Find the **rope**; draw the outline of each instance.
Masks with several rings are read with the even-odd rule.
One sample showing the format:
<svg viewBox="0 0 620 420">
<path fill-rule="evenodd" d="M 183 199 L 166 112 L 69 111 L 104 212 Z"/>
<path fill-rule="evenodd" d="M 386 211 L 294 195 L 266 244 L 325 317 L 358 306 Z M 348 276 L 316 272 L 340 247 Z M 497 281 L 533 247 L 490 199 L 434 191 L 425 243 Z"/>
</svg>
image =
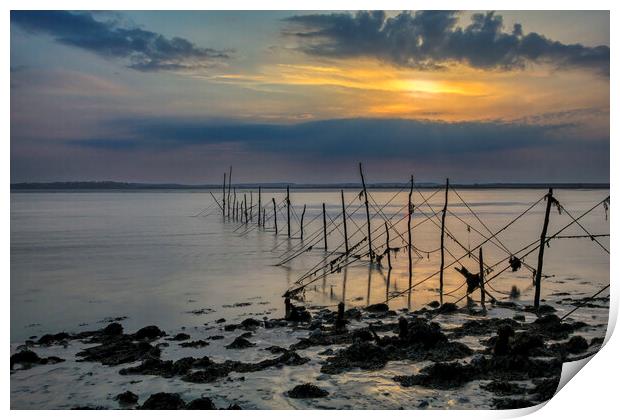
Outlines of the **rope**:
<svg viewBox="0 0 620 420">
<path fill-rule="evenodd" d="M 583 303 L 577 305 L 577 306 L 562 317 L 561 316 L 560 321 L 562 321 L 579 309 L 584 306 L 586 302 L 591 300 L 593 299 L 601 293 L 606 290 L 610 287 L 609 283 L 596 293 L 590 297 L 584 300 Z"/>
</svg>

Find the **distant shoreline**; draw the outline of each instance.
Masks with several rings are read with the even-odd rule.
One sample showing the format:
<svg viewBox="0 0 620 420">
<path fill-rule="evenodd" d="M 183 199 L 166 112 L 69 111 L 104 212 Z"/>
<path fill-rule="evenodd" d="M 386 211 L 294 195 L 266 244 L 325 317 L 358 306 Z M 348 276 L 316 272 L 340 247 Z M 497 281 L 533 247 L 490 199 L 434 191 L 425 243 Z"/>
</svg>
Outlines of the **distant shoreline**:
<svg viewBox="0 0 620 420">
<path fill-rule="evenodd" d="M 10 185 L 11 191 L 96 191 L 103 191 L 107 190 L 118 191 L 169 190 L 216 190 L 221 191 L 222 185 L 205 184 L 201 185 L 169 184 L 132 183 L 116 182 L 50 182 L 48 183 L 15 183 Z M 462 184 L 452 184 L 453 188 L 466 189 L 544 189 L 548 188 L 561 189 L 610 189 L 610 183 L 496 183 Z M 356 183 L 326 184 L 267 183 L 262 184 L 254 183 L 238 183 L 232 185 L 238 189 L 257 189 L 260 185 L 264 190 L 283 189 L 288 186 L 292 189 L 360 189 L 362 184 Z M 371 183 L 366 185 L 371 189 L 383 189 L 408 188 L 409 183 L 385 182 L 387 183 Z M 424 182 L 416 184 L 419 189 L 435 189 L 444 184 Z"/>
</svg>

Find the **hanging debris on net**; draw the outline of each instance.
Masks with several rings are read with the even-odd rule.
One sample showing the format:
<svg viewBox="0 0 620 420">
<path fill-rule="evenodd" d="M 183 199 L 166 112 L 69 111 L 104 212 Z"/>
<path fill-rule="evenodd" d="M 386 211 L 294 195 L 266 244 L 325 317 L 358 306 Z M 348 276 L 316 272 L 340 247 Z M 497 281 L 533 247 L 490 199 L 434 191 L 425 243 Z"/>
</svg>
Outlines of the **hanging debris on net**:
<svg viewBox="0 0 620 420">
<path fill-rule="evenodd" d="M 455 270 L 465 277 L 467 285 L 467 294 L 471 293 L 479 287 L 480 287 L 480 276 L 477 272 L 476 274 L 470 272 L 464 267 L 459 268 L 455 266 Z"/>
<path fill-rule="evenodd" d="M 509 260 L 509 264 L 512 270 L 512 272 L 516 272 L 517 271 L 522 267 L 522 263 L 520 259 L 517 257 L 513 255 L 514 256 L 511 256 Z"/>
</svg>

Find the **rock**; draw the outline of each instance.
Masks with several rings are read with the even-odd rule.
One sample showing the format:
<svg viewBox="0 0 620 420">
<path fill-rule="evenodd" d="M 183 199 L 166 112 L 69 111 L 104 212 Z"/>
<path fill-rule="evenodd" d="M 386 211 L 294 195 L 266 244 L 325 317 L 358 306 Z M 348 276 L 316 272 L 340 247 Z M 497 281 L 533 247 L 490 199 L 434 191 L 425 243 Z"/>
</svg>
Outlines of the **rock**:
<svg viewBox="0 0 620 420">
<path fill-rule="evenodd" d="M 52 356 L 47 358 L 43 358 L 39 357 L 36 353 L 30 350 L 22 350 L 10 356 L 10 368 L 13 369 L 15 364 L 21 365 L 23 369 L 30 369 L 34 365 L 56 364 L 57 363 L 64 362 L 65 360 L 58 357 Z"/>
<path fill-rule="evenodd" d="M 419 375 L 403 376 L 397 376 L 392 379 L 406 387 L 417 385 L 439 389 L 450 389 L 458 387 L 472 380 L 475 370 L 469 365 L 464 365 L 458 362 L 451 363 L 436 363 L 426 367 L 421 370 Z"/>
<path fill-rule="evenodd" d="M 215 322 L 219 324 L 219 323 L 223 323 L 227 321 L 226 320 L 225 318 L 221 318 L 215 321 Z"/>
<path fill-rule="evenodd" d="M 173 337 L 168 340 L 173 341 L 183 341 L 187 340 L 191 338 L 190 335 L 189 335 L 185 333 L 178 333 Z"/>
<path fill-rule="evenodd" d="M 495 380 L 485 384 L 481 384 L 480 388 L 498 395 L 524 394 L 528 389 L 522 385 L 516 383 L 512 383 L 507 381 L 501 381 Z"/>
<path fill-rule="evenodd" d="M 238 324 L 228 324 L 224 326 L 224 331 L 230 332 L 235 330 L 241 326 Z"/>
<path fill-rule="evenodd" d="M 368 312 L 380 313 L 389 311 L 389 307 L 387 304 L 383 303 L 378 303 L 376 304 L 372 304 L 365 308 Z"/>
<path fill-rule="evenodd" d="M 264 349 L 274 354 L 283 353 L 284 353 L 288 351 L 288 350 L 282 347 L 278 346 L 271 346 Z"/>
<path fill-rule="evenodd" d="M 214 404 L 210 398 L 206 397 L 202 397 L 194 400 L 189 403 L 185 408 L 189 410 L 215 410 L 216 408 L 215 404 Z"/>
<path fill-rule="evenodd" d="M 380 347 L 369 342 L 354 342 L 352 345 L 342 350 L 338 351 L 336 355 L 328 358 L 321 369 L 321 373 L 335 374 L 358 367 L 362 369 L 369 370 L 379 369 L 385 366 L 388 360 L 386 352 Z"/>
<path fill-rule="evenodd" d="M 426 400 L 421 401 L 418 405 L 418 408 L 427 408 L 429 406 L 429 402 Z"/>
<path fill-rule="evenodd" d="M 65 342 L 72 337 L 69 334 L 65 332 L 54 334 L 46 334 L 41 337 L 37 342 L 39 345 L 48 346 Z"/>
<path fill-rule="evenodd" d="M 226 338 L 222 335 L 215 335 L 207 337 L 208 340 L 220 340 Z"/>
<path fill-rule="evenodd" d="M 447 302 L 440 306 L 437 310 L 439 313 L 446 314 L 455 312 L 459 309 L 458 308 L 456 304 L 451 302 Z"/>
<path fill-rule="evenodd" d="M 87 348 L 77 353 L 77 356 L 84 358 L 80 361 L 94 361 L 99 362 L 105 365 L 116 365 L 126 363 L 130 363 L 151 358 L 158 358 L 160 354 L 160 349 L 146 342 L 134 342 L 130 336 L 122 336 L 93 347 Z"/>
<path fill-rule="evenodd" d="M 260 321 L 252 318 L 248 318 L 241 322 L 241 325 L 246 329 L 256 329 L 256 328 L 260 327 L 261 323 Z"/>
<path fill-rule="evenodd" d="M 198 340 L 189 342 L 181 343 L 180 342 L 179 346 L 185 348 L 201 348 L 210 345 L 210 343 L 203 340 Z"/>
<path fill-rule="evenodd" d="M 521 322 L 525 321 L 525 316 L 522 314 L 515 314 L 512 319 L 516 321 L 521 321 Z"/>
<path fill-rule="evenodd" d="M 362 313 L 359 309 L 355 308 L 350 308 L 344 312 L 345 319 L 357 319 L 357 320 L 361 319 L 362 315 Z"/>
<path fill-rule="evenodd" d="M 116 322 L 113 322 L 108 325 L 102 330 L 103 334 L 110 336 L 115 336 L 123 334 L 123 328 L 121 324 Z"/>
<path fill-rule="evenodd" d="M 24 365 L 29 364 L 38 364 L 41 360 L 39 356 L 33 351 L 27 350 L 23 350 L 11 356 L 10 361 L 11 367 L 12 369 L 14 364 L 20 364 Z"/>
<path fill-rule="evenodd" d="M 572 336 L 566 345 L 566 350 L 572 354 L 581 353 L 587 350 L 589 346 L 587 340 L 581 336 Z"/>
<path fill-rule="evenodd" d="M 138 397 L 138 396 L 130 391 L 125 391 L 125 392 L 118 394 L 115 398 L 115 400 L 119 402 L 120 405 L 133 405 L 137 403 L 139 398 Z"/>
<path fill-rule="evenodd" d="M 185 402 L 183 401 L 178 393 L 169 393 L 161 392 L 152 395 L 148 398 L 140 408 L 144 410 L 173 410 L 184 409 L 186 406 Z"/>
<path fill-rule="evenodd" d="M 295 386 L 292 390 L 288 390 L 287 394 L 290 398 L 294 398 L 298 399 L 305 398 L 320 398 L 328 396 L 329 394 L 328 392 L 316 386 L 309 383 L 304 384 Z"/>
<path fill-rule="evenodd" d="M 137 331 L 133 336 L 135 339 L 140 340 L 146 339 L 147 340 L 153 340 L 165 336 L 165 333 L 156 326 L 152 325 L 150 326 L 144 327 Z"/>
<path fill-rule="evenodd" d="M 434 309 L 439 308 L 441 306 L 439 301 L 430 301 L 432 302 L 428 303 L 428 306 Z"/>
<path fill-rule="evenodd" d="M 230 404 L 228 408 L 226 409 L 229 410 L 242 410 L 242 409 L 239 405 L 235 403 L 236 404 Z"/>
<path fill-rule="evenodd" d="M 250 342 L 246 339 L 242 337 L 237 337 L 232 343 L 226 346 L 224 346 L 228 349 L 243 349 L 255 346 L 256 344 Z"/>
<path fill-rule="evenodd" d="M 536 402 L 525 399 L 518 399 L 504 398 L 502 399 L 493 399 L 493 407 L 500 410 L 515 409 L 525 408 L 533 406 L 537 404 Z"/>
</svg>

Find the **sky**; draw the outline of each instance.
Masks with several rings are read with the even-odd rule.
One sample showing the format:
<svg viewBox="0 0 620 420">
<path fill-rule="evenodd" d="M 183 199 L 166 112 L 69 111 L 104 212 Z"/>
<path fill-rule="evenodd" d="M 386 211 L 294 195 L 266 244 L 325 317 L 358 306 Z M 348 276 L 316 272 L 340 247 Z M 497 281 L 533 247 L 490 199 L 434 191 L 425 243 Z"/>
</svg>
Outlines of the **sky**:
<svg viewBox="0 0 620 420">
<path fill-rule="evenodd" d="M 609 182 L 610 135 L 609 12 L 579 11 L 488 11 L 228 12 L 120 12 L 12 11 L 11 20 L 11 182 L 102 181 L 203 184 L 220 182 L 229 165 L 234 166 L 234 182 L 336 183 L 358 181 L 357 164 L 363 161 L 369 182 L 406 181 L 412 173 L 419 181 L 440 181 L 449 176 L 453 182 Z"/>
</svg>

